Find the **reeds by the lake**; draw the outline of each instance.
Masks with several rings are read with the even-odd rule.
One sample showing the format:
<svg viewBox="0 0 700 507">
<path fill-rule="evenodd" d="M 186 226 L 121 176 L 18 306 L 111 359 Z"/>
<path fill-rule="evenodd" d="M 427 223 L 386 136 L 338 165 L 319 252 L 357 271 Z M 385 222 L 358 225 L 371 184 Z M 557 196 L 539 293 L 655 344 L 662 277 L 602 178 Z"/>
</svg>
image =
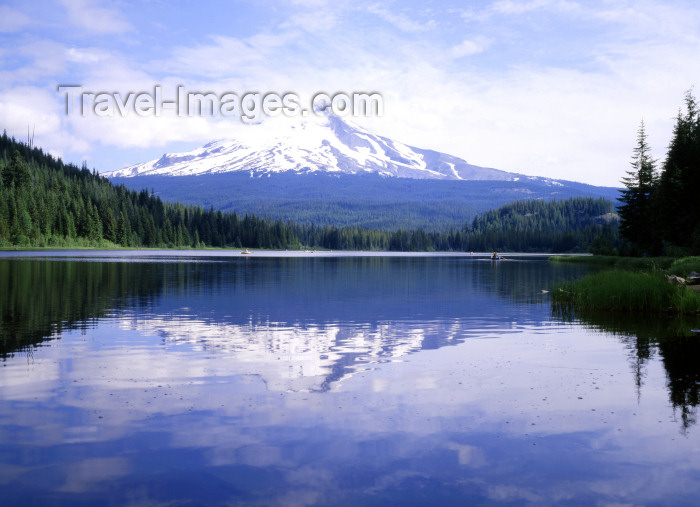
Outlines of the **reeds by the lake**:
<svg viewBox="0 0 700 507">
<path fill-rule="evenodd" d="M 642 270 L 665 269 L 669 268 L 674 262 L 674 258 L 670 257 L 629 257 L 597 255 L 579 256 L 553 256 L 549 258 L 549 261 L 563 263 L 583 264 L 605 268 L 611 268 L 631 270 Z M 688 258 L 689 259 L 695 259 L 697 263 L 700 258 L 696 257 Z"/>
<path fill-rule="evenodd" d="M 552 287 L 552 300 L 555 304 L 570 305 L 579 310 L 615 311 L 630 313 L 661 313 L 690 314 L 700 312 L 700 294 L 681 284 L 670 282 L 662 271 L 638 272 L 614 269 L 603 271 L 585 276 L 582 278 Z"/>
</svg>

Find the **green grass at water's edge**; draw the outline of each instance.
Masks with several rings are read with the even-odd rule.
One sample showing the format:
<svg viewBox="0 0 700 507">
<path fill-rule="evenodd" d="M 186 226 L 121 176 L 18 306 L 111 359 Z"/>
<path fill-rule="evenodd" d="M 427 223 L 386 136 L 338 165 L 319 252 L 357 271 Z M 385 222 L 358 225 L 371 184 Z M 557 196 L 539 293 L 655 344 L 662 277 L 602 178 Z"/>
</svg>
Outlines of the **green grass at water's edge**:
<svg viewBox="0 0 700 507">
<path fill-rule="evenodd" d="M 689 271 L 700 271 L 700 256 L 675 260 L 661 259 L 644 259 L 644 262 L 635 262 L 623 257 L 620 263 L 614 262 L 607 258 L 595 260 L 592 264 L 603 266 L 615 266 L 614 268 L 587 275 L 580 279 L 552 286 L 552 302 L 556 305 L 570 306 L 577 310 L 614 311 L 628 313 L 657 313 L 692 314 L 700 312 L 700 294 L 681 284 L 669 282 L 665 275 L 670 273 L 686 277 Z"/>
<path fill-rule="evenodd" d="M 693 271 L 700 273 L 700 256 L 693 256 L 680 258 L 668 257 L 624 257 L 614 256 L 592 255 L 583 256 L 575 255 L 573 256 L 553 256 L 548 259 L 552 262 L 565 263 L 583 264 L 605 268 L 611 268 L 624 270 L 647 271 L 663 270 L 667 274 L 671 274 L 686 278 Z"/>
<path fill-rule="evenodd" d="M 700 273 L 700 256 L 694 256 L 692 257 L 685 257 L 677 259 L 672 263 L 666 271 L 667 274 L 671 274 L 683 277 L 687 277 L 692 272 Z"/>
<path fill-rule="evenodd" d="M 549 258 L 550 261 L 559 263 L 582 264 L 607 268 L 612 268 L 626 270 L 648 270 L 659 269 L 663 270 L 667 269 L 673 264 L 676 259 L 669 257 L 627 257 L 596 255 L 590 255 L 586 256 L 553 256 Z M 700 265 L 700 257 L 696 257 L 697 261 Z"/>
</svg>

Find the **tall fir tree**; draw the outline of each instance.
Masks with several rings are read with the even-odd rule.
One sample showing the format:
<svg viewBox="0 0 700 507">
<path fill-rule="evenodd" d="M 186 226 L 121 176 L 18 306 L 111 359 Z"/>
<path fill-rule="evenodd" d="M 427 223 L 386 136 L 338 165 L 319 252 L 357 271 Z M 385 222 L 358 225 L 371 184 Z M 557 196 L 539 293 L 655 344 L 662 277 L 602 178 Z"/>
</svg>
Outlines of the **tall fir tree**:
<svg viewBox="0 0 700 507">
<path fill-rule="evenodd" d="M 621 195 L 618 199 L 621 203 L 618 211 L 620 218 L 620 233 L 622 237 L 636 247 L 646 252 L 659 250 L 650 232 L 654 218 L 653 213 L 653 198 L 658 179 L 656 171 L 656 162 L 650 155 L 651 149 L 647 141 L 647 136 L 643 119 L 637 133 L 637 144 L 634 149 L 631 164 L 632 168 L 622 180 L 626 188 L 621 191 Z"/>
<path fill-rule="evenodd" d="M 8 165 L 3 173 L 2 178 L 3 183 L 9 187 L 12 183 L 18 189 L 23 189 L 28 186 L 30 179 L 30 175 L 24 159 L 18 150 L 15 150 L 9 165 Z"/>
<path fill-rule="evenodd" d="M 700 111 L 696 100 L 691 91 L 687 91 L 685 99 L 686 110 L 683 115 L 679 110 L 660 180 L 656 206 L 658 221 L 657 234 L 665 244 L 682 247 L 694 253 L 700 253 L 700 200 L 697 195 L 700 190 Z"/>
</svg>

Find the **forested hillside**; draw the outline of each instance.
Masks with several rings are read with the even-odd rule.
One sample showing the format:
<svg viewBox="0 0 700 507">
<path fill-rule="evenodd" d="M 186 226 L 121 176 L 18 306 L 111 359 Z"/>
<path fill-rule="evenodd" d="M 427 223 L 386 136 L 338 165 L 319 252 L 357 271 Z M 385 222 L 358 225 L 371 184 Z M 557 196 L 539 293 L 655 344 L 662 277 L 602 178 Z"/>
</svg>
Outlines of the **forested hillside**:
<svg viewBox="0 0 700 507">
<path fill-rule="evenodd" d="M 612 248 L 617 242 L 618 217 L 613 212 L 613 203 L 603 198 L 574 198 L 561 201 L 544 201 L 538 200 L 518 201 L 488 212 L 474 219 L 468 234 L 468 244 L 473 250 L 505 249 L 519 251 L 540 251 L 563 252 L 575 251 L 583 245 L 596 249 Z"/>
<path fill-rule="evenodd" d="M 138 191 L 143 188 L 154 189 L 155 195 L 167 201 L 175 201 L 242 214 L 247 213 L 296 223 L 302 225 L 353 227 L 391 231 L 398 229 L 447 233 L 451 229 L 459 229 L 476 215 L 520 199 L 564 200 L 573 197 L 601 197 L 613 200 L 620 194 L 616 188 L 599 187 L 573 182 L 564 182 L 522 177 L 517 181 L 500 181 L 496 180 L 466 181 L 399 178 L 383 177 L 377 174 L 357 175 L 312 174 L 302 175 L 291 173 L 270 174 L 260 177 L 252 173 L 228 173 L 197 176 L 143 176 L 128 178 L 111 178 L 113 182 Z"/>
<path fill-rule="evenodd" d="M 143 190 L 139 192 L 115 185 L 85 167 L 79 168 L 72 164 L 65 164 L 40 150 L 18 142 L 4 134 L 0 140 L 0 177 L 2 181 L 0 197 L 0 246 L 51 247 L 85 246 L 100 247 L 118 246 L 133 247 L 150 247 L 247 246 L 277 248 L 300 247 L 299 242 L 292 235 L 288 224 L 248 216 L 241 218 L 234 213 L 227 214 L 198 207 L 165 202 Z"/>
<path fill-rule="evenodd" d="M 613 212 L 612 203 L 604 199 L 577 198 L 560 201 L 519 201 L 488 212 L 459 228 L 443 232 L 419 230 L 377 230 L 349 226 L 321 225 L 300 225 L 292 222 L 244 215 L 164 201 L 145 190 L 138 191 L 115 185 L 87 168 L 64 163 L 38 149 L 16 141 L 4 134 L 0 140 L 0 247 L 215 247 L 283 249 L 320 248 L 338 250 L 445 251 L 473 251 L 496 250 L 556 252 L 584 251 L 591 246 L 614 244 L 617 237 L 616 221 L 602 220 Z"/>
</svg>

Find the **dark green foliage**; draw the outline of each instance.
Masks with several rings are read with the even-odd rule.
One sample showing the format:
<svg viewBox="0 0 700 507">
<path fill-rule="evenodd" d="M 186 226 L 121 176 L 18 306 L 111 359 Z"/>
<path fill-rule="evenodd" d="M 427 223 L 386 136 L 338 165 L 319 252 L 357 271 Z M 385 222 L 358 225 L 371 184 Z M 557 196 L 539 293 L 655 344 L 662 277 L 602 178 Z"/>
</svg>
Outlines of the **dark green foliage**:
<svg viewBox="0 0 700 507">
<path fill-rule="evenodd" d="M 591 274 L 577 280 L 558 285 L 552 288 L 552 301 L 561 308 L 569 308 L 577 312 L 596 311 L 615 311 L 627 313 L 655 313 L 700 314 L 700 294 L 681 284 L 669 281 L 665 275 L 674 275 L 685 277 L 692 271 L 700 270 L 700 257 L 688 257 L 680 259 L 662 258 L 634 258 L 593 256 L 585 257 L 561 258 L 557 257 L 550 259 L 559 262 L 578 262 L 589 263 L 611 269 Z"/>
<path fill-rule="evenodd" d="M 582 252 L 595 243 L 604 242 L 614 246 L 617 242 L 617 217 L 613 212 L 613 206 L 611 202 L 602 198 L 574 198 L 561 201 L 547 201 L 537 200 L 519 201 L 488 212 L 474 219 L 467 235 L 467 242 L 470 250 L 485 251 L 492 250 L 554 252 Z"/>
<path fill-rule="evenodd" d="M 582 311 L 601 310 L 631 313 L 663 313 L 694 314 L 700 311 L 700 295 L 682 285 L 670 283 L 661 272 L 637 272 L 622 270 L 610 270 L 588 275 L 580 279 L 552 287 L 552 302 L 561 305 L 570 305 L 574 308 Z"/>
<path fill-rule="evenodd" d="M 587 256 L 552 256 L 549 260 L 553 262 L 572 264 L 582 264 L 604 268 L 611 268 L 628 270 L 633 271 L 650 271 L 661 269 L 669 269 L 674 262 L 674 258 L 670 257 L 628 257 L 613 255 L 591 255 Z M 681 275 L 686 277 L 687 274 Z"/>
<path fill-rule="evenodd" d="M 668 244 L 686 248 L 692 253 L 700 253 L 700 200 L 697 195 L 700 188 L 700 112 L 697 102 L 690 91 L 686 93 L 685 103 L 686 107 L 685 114 L 678 114 L 659 184 L 657 207 L 659 214 L 659 220 L 657 231 L 662 241 Z"/>
<path fill-rule="evenodd" d="M 291 224 L 248 216 L 241 220 L 235 213 L 224 214 L 213 210 L 206 211 L 199 207 L 165 202 L 144 190 L 140 192 L 115 185 L 84 166 L 79 168 L 71 164 L 64 164 L 39 150 L 15 141 L 5 134 L 0 139 L 0 172 L 3 181 L 0 190 L 0 246 L 45 247 L 194 247 L 207 246 L 220 247 L 244 245 L 255 248 L 297 248 L 301 246 L 296 235 L 291 233 Z"/>
<path fill-rule="evenodd" d="M 634 150 L 634 154 L 631 162 L 632 170 L 627 172 L 628 176 L 622 179 L 627 189 L 621 191 L 619 214 L 620 218 L 620 233 L 621 237 L 645 251 L 658 252 L 659 246 L 653 236 L 649 234 L 650 227 L 653 222 L 653 204 L 654 190 L 658 179 L 655 168 L 655 161 L 651 157 L 643 121 L 638 131 L 637 145 Z"/>
<path fill-rule="evenodd" d="M 12 159 L 3 172 L 2 177 L 3 184 L 9 187 L 14 186 L 19 189 L 24 189 L 29 185 L 30 179 L 30 175 L 23 158 L 18 150 L 15 150 Z"/>
<path fill-rule="evenodd" d="M 646 252 L 655 254 L 663 252 L 667 255 L 678 256 L 700 253 L 700 161 L 700 109 L 690 90 L 685 96 L 685 111 L 678 113 L 671 141 L 659 180 L 654 176 L 654 162 L 648 155 L 648 148 L 642 123 L 632 163 L 634 169 L 624 181 L 627 187 L 620 199 L 623 203 L 619 211 L 622 218 L 621 233 L 631 246 L 628 253 L 632 254 Z"/>
<path fill-rule="evenodd" d="M 696 256 L 692 257 L 687 257 L 676 259 L 673 262 L 667 269 L 667 273 L 685 278 L 692 272 L 700 273 L 700 257 Z"/>
<path fill-rule="evenodd" d="M 611 202 L 601 198 L 573 198 L 560 201 L 544 201 L 540 200 L 518 201 L 487 212 L 462 228 L 442 233 L 419 230 L 412 231 L 401 229 L 390 232 L 370 230 L 353 227 L 338 228 L 333 226 L 316 227 L 296 226 L 292 228 L 302 244 L 335 250 L 445 251 L 490 251 L 547 252 L 584 252 L 598 239 L 602 238 L 611 245 L 617 245 L 617 221 Z"/>
</svg>

